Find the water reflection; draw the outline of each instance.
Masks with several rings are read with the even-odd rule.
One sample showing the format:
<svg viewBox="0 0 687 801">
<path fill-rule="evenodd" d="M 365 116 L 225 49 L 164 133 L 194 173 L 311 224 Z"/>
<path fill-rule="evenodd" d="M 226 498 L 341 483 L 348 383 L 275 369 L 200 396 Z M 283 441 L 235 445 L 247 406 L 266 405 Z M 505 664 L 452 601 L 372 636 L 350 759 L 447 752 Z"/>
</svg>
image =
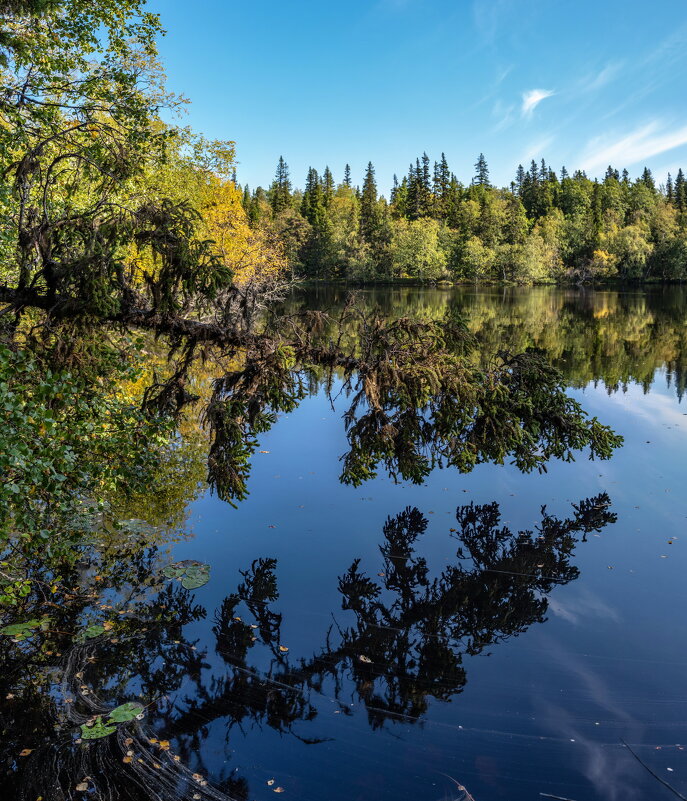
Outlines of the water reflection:
<svg viewBox="0 0 687 801">
<path fill-rule="evenodd" d="M 498 503 L 458 506 L 455 523 L 445 535 L 452 540 L 456 557 L 436 570 L 421 553 L 428 520 L 418 509 L 409 507 L 386 520 L 379 549 L 384 567 L 372 577 L 357 558 L 337 580 L 341 606 L 329 631 L 321 631 L 310 654 L 296 654 L 281 642 L 284 609 L 279 609 L 278 561 L 260 557 L 241 571 L 241 581 L 213 613 L 201 604 L 202 590 L 195 594 L 162 579 L 162 567 L 169 559 L 158 544 L 151 546 L 140 530 L 120 547 L 90 548 L 80 564 L 50 577 L 38 572 L 23 612 L 46 621 L 25 639 L 0 638 L 0 691 L 6 700 L 2 710 L 2 755 L 10 797 L 30 801 L 78 797 L 77 786 L 103 799 L 248 798 L 251 777 L 227 770 L 216 772 L 205 759 L 206 747 L 216 748 L 218 720 L 230 739 L 254 724 L 314 745 L 337 735 L 330 718 L 321 716 L 321 703 L 334 703 L 339 714 L 351 716 L 350 697 L 363 705 L 371 729 L 421 721 L 432 701 L 447 701 L 461 691 L 469 678 L 467 659 L 546 620 L 549 593 L 579 576 L 573 561 L 576 545 L 616 520 L 606 493 L 576 503 L 567 518 L 557 518 L 543 509 L 534 529 L 515 531 L 502 523 Z M 143 719 L 124 723 L 112 735 L 89 742 L 80 738 L 81 725 L 131 699 L 145 704 Z M 214 667 L 209 645 L 191 638 L 192 623 L 213 617 L 214 648 L 225 668 Z"/>
<path fill-rule="evenodd" d="M 433 288 L 381 288 L 360 290 L 357 301 L 368 308 L 378 308 L 387 316 L 407 316 L 439 320 L 447 313 L 463 316 L 480 343 L 479 357 L 486 364 L 500 349 L 519 354 L 530 347 L 541 349 L 549 360 L 561 371 L 569 386 L 582 387 L 590 382 L 603 381 L 609 391 L 621 390 L 634 382 L 648 391 L 659 368 L 666 367 L 666 379 L 680 399 L 685 392 L 687 357 L 687 286 L 675 285 L 639 290 L 599 290 L 547 287 L 526 288 L 510 287 L 441 289 Z M 345 304 L 348 291 L 341 287 L 319 286 L 301 290 L 289 300 L 290 308 L 329 308 L 334 313 Z"/>
</svg>

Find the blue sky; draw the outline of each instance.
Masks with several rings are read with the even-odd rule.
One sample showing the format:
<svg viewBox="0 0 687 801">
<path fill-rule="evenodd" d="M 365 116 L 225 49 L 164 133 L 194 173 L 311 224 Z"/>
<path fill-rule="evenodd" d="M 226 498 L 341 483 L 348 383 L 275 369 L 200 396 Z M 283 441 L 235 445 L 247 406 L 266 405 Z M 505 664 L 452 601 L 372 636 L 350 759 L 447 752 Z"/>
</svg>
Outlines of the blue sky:
<svg viewBox="0 0 687 801">
<path fill-rule="evenodd" d="M 160 45 L 170 89 L 192 100 L 185 122 L 209 137 L 236 140 L 241 183 L 269 185 L 280 154 L 288 161 L 293 183 L 302 186 L 307 168 L 329 165 L 339 181 L 347 161 L 358 184 L 369 159 L 375 165 L 381 190 L 386 194 L 394 173 L 406 173 L 409 162 L 426 150 L 433 161 L 443 150 L 459 179 L 469 182 L 478 153 L 484 151 L 495 183 L 510 183 L 518 163 L 544 157 L 553 167 L 584 168 L 589 175 L 602 175 L 608 163 L 637 175 L 646 163 L 663 182 L 666 172 L 687 167 L 687 0 L 478 0 L 332 0 L 328 2 L 219 0 L 149 0 L 150 9 L 160 13 L 167 33 Z"/>
</svg>

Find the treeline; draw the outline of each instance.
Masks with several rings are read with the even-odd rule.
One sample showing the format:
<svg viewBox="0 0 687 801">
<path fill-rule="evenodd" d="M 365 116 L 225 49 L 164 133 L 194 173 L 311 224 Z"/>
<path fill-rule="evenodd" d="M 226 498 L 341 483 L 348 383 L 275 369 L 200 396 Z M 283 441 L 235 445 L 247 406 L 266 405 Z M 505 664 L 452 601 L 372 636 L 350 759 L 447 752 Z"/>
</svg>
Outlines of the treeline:
<svg viewBox="0 0 687 801">
<path fill-rule="evenodd" d="M 591 179 L 581 170 L 571 174 L 563 167 L 558 174 L 542 160 L 526 169 L 520 165 L 510 186 L 499 188 L 491 184 L 487 162 L 480 153 L 471 182 L 464 186 L 450 169 L 444 154 L 433 164 L 425 153 L 399 182 L 396 176 L 388 199 L 379 193 L 372 163 L 368 163 L 362 187 L 353 186 L 348 164 L 339 184 L 328 167 L 321 173 L 310 167 L 303 189 L 293 189 L 286 161 L 280 157 L 274 181 L 268 189 L 242 187 L 244 208 L 252 226 L 268 232 L 282 243 L 293 273 L 302 278 L 377 281 L 404 279 L 509 281 L 519 283 L 618 279 L 633 280 L 687 280 L 687 187 L 682 169 L 659 186 L 647 167 L 636 180 L 609 165 L 603 180 Z"/>
</svg>

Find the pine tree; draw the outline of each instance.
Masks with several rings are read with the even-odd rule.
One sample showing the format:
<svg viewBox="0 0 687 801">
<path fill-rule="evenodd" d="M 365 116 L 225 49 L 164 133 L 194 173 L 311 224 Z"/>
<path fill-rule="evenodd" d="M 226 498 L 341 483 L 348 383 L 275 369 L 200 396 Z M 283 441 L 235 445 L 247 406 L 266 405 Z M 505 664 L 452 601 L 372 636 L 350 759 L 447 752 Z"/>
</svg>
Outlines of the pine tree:
<svg viewBox="0 0 687 801">
<path fill-rule="evenodd" d="M 675 197 L 675 204 L 680 211 L 687 211 L 687 186 L 682 168 L 679 168 L 675 181 L 674 187 Z"/>
<path fill-rule="evenodd" d="M 522 164 L 519 164 L 516 172 L 515 185 L 518 194 L 522 194 L 523 187 L 525 180 L 526 175 Z"/>
<path fill-rule="evenodd" d="M 419 219 L 422 215 L 422 209 L 423 205 L 422 196 L 422 171 L 420 165 L 419 159 L 416 159 L 415 167 L 411 162 L 409 169 L 408 178 L 407 215 L 408 219 L 413 220 Z"/>
<path fill-rule="evenodd" d="M 433 188 L 434 200 L 434 216 L 438 219 L 442 220 L 446 218 L 446 205 L 451 177 L 447 161 L 444 153 L 442 151 L 440 163 L 434 163 L 434 184 Z"/>
<path fill-rule="evenodd" d="M 329 209 L 333 198 L 335 185 L 333 176 L 328 166 L 326 166 L 323 174 L 322 181 L 323 203 L 325 208 Z"/>
<path fill-rule="evenodd" d="M 343 182 L 345 186 L 350 187 L 351 185 L 351 169 L 348 163 L 345 165 L 344 176 L 344 180 Z"/>
<path fill-rule="evenodd" d="M 478 185 L 484 187 L 490 187 L 489 178 L 489 169 L 484 154 L 481 152 L 475 165 L 475 176 L 473 179 L 473 185 Z"/>
<path fill-rule="evenodd" d="M 655 191 L 655 184 L 653 176 L 651 170 L 645 166 L 640 181 L 648 188 L 652 191 Z"/>
<path fill-rule="evenodd" d="M 549 177 L 549 169 L 548 169 L 544 159 L 542 158 L 540 163 L 539 178 L 540 182 L 543 183 L 547 181 Z"/>
<path fill-rule="evenodd" d="M 569 177 L 569 174 L 566 167 L 564 165 L 561 169 L 560 174 L 560 178 L 561 182 Z"/>
<path fill-rule="evenodd" d="M 426 152 L 422 156 L 421 191 L 421 216 L 425 217 L 431 215 L 432 209 L 432 190 L 430 164 L 430 160 Z"/>
<path fill-rule="evenodd" d="M 394 172 L 393 179 L 393 183 L 390 195 L 390 201 L 392 205 L 396 203 L 397 195 L 398 197 L 399 185 L 397 176 Z"/>
<path fill-rule="evenodd" d="M 271 197 L 271 203 L 274 214 L 278 214 L 289 206 L 291 198 L 291 185 L 288 166 L 282 156 L 280 156 L 276 172 L 274 181 L 270 189 Z"/>
<path fill-rule="evenodd" d="M 302 216 L 312 224 L 318 212 L 323 206 L 323 196 L 322 187 L 319 176 L 316 170 L 311 167 L 308 171 L 300 209 Z"/>
<path fill-rule="evenodd" d="M 666 189 L 666 195 L 668 202 L 673 203 L 674 199 L 673 183 L 672 178 L 670 172 L 667 174 Z"/>
<path fill-rule="evenodd" d="M 375 241 L 377 235 L 379 224 L 379 217 L 377 205 L 377 187 L 374 167 L 370 161 L 367 167 L 362 190 L 360 204 L 360 229 L 361 235 L 365 241 L 371 244 Z"/>
</svg>

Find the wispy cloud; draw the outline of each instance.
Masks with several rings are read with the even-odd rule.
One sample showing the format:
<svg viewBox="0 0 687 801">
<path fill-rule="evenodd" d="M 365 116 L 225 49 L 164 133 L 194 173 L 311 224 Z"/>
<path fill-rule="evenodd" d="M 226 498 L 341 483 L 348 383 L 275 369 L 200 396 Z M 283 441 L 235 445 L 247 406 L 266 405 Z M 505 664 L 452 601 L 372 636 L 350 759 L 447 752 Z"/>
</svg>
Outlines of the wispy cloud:
<svg viewBox="0 0 687 801">
<path fill-rule="evenodd" d="M 538 105 L 545 99 L 555 94 L 554 90 L 537 89 L 533 89 L 522 93 L 522 101 L 521 112 L 523 116 L 530 116 Z"/>
<path fill-rule="evenodd" d="M 554 140 L 554 135 L 546 135 L 531 144 L 521 156 L 520 159 L 520 163 L 526 164 L 533 159 L 538 160 L 545 156 L 545 152 L 552 144 Z"/>
<path fill-rule="evenodd" d="M 588 143 L 585 154 L 581 160 L 583 169 L 591 172 L 611 164 L 632 165 L 662 153 L 687 144 L 687 125 L 668 131 L 661 127 L 659 121 L 655 120 L 613 142 L 609 137 L 597 137 Z"/>
<path fill-rule="evenodd" d="M 492 108 L 492 116 L 497 120 L 492 130 L 495 133 L 501 131 L 510 125 L 516 117 L 516 109 L 514 105 L 507 105 L 501 102 L 501 100 L 497 99 Z"/>
<path fill-rule="evenodd" d="M 602 88 L 613 81 L 620 72 L 623 66 L 623 62 L 617 62 L 608 64 L 595 75 L 589 75 L 582 83 L 582 92 L 593 92 Z"/>
</svg>

